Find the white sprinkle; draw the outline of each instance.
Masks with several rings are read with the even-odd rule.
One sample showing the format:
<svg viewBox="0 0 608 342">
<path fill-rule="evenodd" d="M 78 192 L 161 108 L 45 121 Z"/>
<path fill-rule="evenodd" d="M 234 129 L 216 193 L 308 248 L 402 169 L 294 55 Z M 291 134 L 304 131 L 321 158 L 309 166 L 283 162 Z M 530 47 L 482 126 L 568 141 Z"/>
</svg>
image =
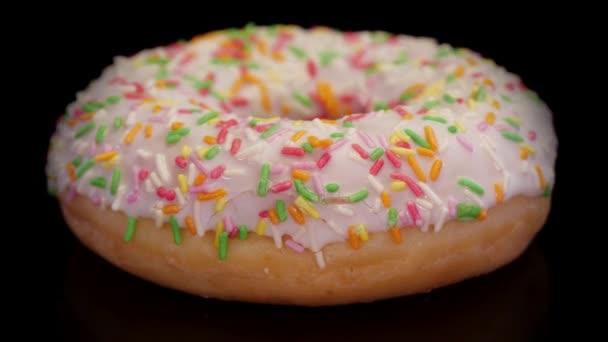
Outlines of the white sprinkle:
<svg viewBox="0 0 608 342">
<path fill-rule="evenodd" d="M 150 193 L 154 192 L 154 188 L 150 179 L 149 177 L 144 183 L 144 188 L 146 192 Z"/>
<path fill-rule="evenodd" d="M 224 145 L 224 149 L 227 151 L 229 151 L 231 149 L 232 145 L 232 141 L 234 140 L 234 136 L 231 133 L 227 133 Z"/>
<path fill-rule="evenodd" d="M 324 259 L 322 251 L 317 251 L 319 252 L 315 252 L 315 256 L 317 264 L 319 268 L 324 269 L 326 265 Z"/>
<path fill-rule="evenodd" d="M 309 236 L 310 246 L 313 252 L 315 252 L 319 251 L 319 248 L 318 243 L 314 234 L 312 231 L 312 228 L 309 226 L 307 226 L 306 229 L 308 233 Z"/>
<path fill-rule="evenodd" d="M 247 128 L 245 130 L 246 135 L 248 140 L 253 142 L 254 141 L 258 140 L 258 136 L 257 136 L 255 131 L 253 129 Z"/>
<path fill-rule="evenodd" d="M 336 205 L 334 209 L 335 211 L 346 216 L 352 216 L 354 215 L 354 211 L 351 208 L 343 206 L 344 205 Z"/>
<path fill-rule="evenodd" d="M 188 174 L 187 181 L 189 185 L 193 184 L 193 183 L 195 179 L 196 166 L 192 163 L 191 162 L 188 166 Z"/>
<path fill-rule="evenodd" d="M 333 220 L 326 220 L 327 225 L 335 231 L 338 235 L 343 236 L 347 233 L 346 232 L 345 229 L 341 229 Z"/>
<path fill-rule="evenodd" d="M 433 204 L 430 202 L 421 198 L 416 198 L 415 201 L 419 206 L 427 210 L 431 210 L 433 208 Z"/>
<path fill-rule="evenodd" d="M 509 173 L 505 171 L 503 175 L 503 190 L 505 198 L 507 197 L 509 196 L 507 196 L 510 183 L 510 173 Z M 535 178 L 537 178 L 536 176 Z"/>
<path fill-rule="evenodd" d="M 353 160 L 361 164 L 364 164 L 364 166 L 367 162 L 367 160 L 362 159 L 360 155 L 353 151 L 351 151 L 348 153 L 348 157 Z"/>
<path fill-rule="evenodd" d="M 418 184 L 421 189 L 422 187 L 422 189 L 426 195 L 428 195 L 431 200 L 435 205 L 440 206 L 443 204 L 441 200 L 436 194 L 428 185 L 424 183 L 419 181 L 417 184 Z"/>
<path fill-rule="evenodd" d="M 523 174 L 527 174 L 530 171 L 529 164 L 528 160 L 522 160 L 521 164 L 520 165 L 520 170 Z M 539 183 L 538 185 L 540 186 Z M 537 178 L 536 176 L 535 178 Z"/>
<path fill-rule="evenodd" d="M 122 186 L 119 186 L 117 193 L 113 202 L 112 201 L 111 209 L 115 211 L 117 211 L 119 208 L 126 191 L 126 189 L 124 185 L 120 185 Z"/>
<path fill-rule="evenodd" d="M 438 150 L 438 153 L 443 153 L 448 148 L 449 144 L 446 140 L 445 142 L 442 143 L 444 144 L 441 144 Z"/>
<path fill-rule="evenodd" d="M 421 229 L 422 232 L 427 232 L 429 227 L 430 223 L 431 210 L 420 210 L 422 211 L 421 215 L 424 221 L 424 223 Z"/>
<path fill-rule="evenodd" d="M 273 225 L 271 225 L 271 229 L 272 233 L 276 248 L 282 248 L 282 241 L 280 233 L 277 228 Z"/>
<path fill-rule="evenodd" d="M 173 121 L 176 117 L 178 110 L 179 109 L 175 106 L 171 106 L 171 107 L 166 115 L 169 119 L 169 121 Z"/>
<path fill-rule="evenodd" d="M 500 171 L 505 169 L 504 166 L 504 165 L 494 152 L 487 144 L 483 143 L 481 145 L 484 150 L 489 154 L 491 158 L 494 162 L 495 167 Z"/>
<path fill-rule="evenodd" d="M 487 135 L 483 134 L 479 134 L 480 138 L 489 146 L 493 149 L 496 149 L 496 146 L 494 141 L 490 139 Z"/>
<path fill-rule="evenodd" d="M 463 189 L 464 193 L 477 204 L 482 207 L 484 206 L 483 202 L 481 200 L 478 195 L 473 193 L 473 192 L 468 189 Z"/>
<path fill-rule="evenodd" d="M 135 123 L 136 119 L 136 113 L 135 111 L 131 111 L 127 116 L 126 123 L 125 121 L 126 126 L 131 126 Z"/>
<path fill-rule="evenodd" d="M 88 142 L 83 140 L 82 140 L 75 142 L 74 147 L 75 151 L 79 154 L 84 154 L 88 147 Z"/>
<path fill-rule="evenodd" d="M 381 210 L 382 206 L 382 203 L 380 198 L 376 198 L 374 202 L 373 211 L 373 212 L 377 213 Z"/>
<path fill-rule="evenodd" d="M 166 159 L 164 154 L 160 153 L 156 154 L 156 166 L 158 171 L 161 178 L 165 183 L 169 182 L 170 178 L 170 174 L 167 166 Z"/>
<path fill-rule="evenodd" d="M 136 152 L 137 155 L 145 160 L 148 160 L 152 155 L 153 154 L 145 150 L 141 149 L 137 149 Z"/>
<path fill-rule="evenodd" d="M 101 117 L 105 117 L 107 115 L 107 111 L 105 109 L 101 109 L 97 111 L 95 115 L 95 118 L 98 119 Z"/>
<path fill-rule="evenodd" d="M 161 210 L 154 210 L 155 218 L 155 224 L 156 228 L 161 228 L 163 224 L 163 220 L 164 218 L 163 214 Z"/>
<path fill-rule="evenodd" d="M 447 207 L 444 206 L 440 208 L 440 212 L 439 217 L 437 221 L 434 226 L 434 230 L 435 232 L 439 232 L 442 228 L 445 221 L 445 219 L 448 213 L 448 211 Z"/>
<path fill-rule="evenodd" d="M 293 240 L 297 242 L 302 238 L 305 233 L 306 235 L 306 229 L 299 229 L 292 237 Z"/>
<path fill-rule="evenodd" d="M 201 221 L 202 210 L 201 206 L 202 202 L 201 202 L 197 200 L 194 201 L 193 212 L 193 219 L 194 223 L 197 233 L 197 235 L 201 237 L 204 235 L 205 231 L 204 227 Z"/>
<path fill-rule="evenodd" d="M 384 187 L 377 179 L 374 175 L 368 174 L 368 180 L 369 182 L 376 191 L 380 193 L 383 191 L 384 191 Z"/>
<path fill-rule="evenodd" d="M 152 173 L 151 171 L 149 178 L 154 186 L 157 188 L 161 186 L 163 184 L 154 170 Z"/>
<path fill-rule="evenodd" d="M 175 187 L 174 190 L 176 194 L 176 196 L 181 207 L 182 206 L 186 203 L 186 200 L 179 187 Z"/>
<path fill-rule="evenodd" d="M 240 151 L 236 156 L 237 159 L 246 159 L 250 157 L 258 154 L 262 152 L 264 148 L 264 143 L 262 142 L 258 142 L 258 143 Z"/>
<path fill-rule="evenodd" d="M 328 152 L 330 152 L 334 151 L 343 146 L 347 143 L 347 139 L 341 139 L 339 140 L 331 145 L 328 149 L 327 148 Z"/>
<path fill-rule="evenodd" d="M 224 175 L 227 176 L 238 176 L 245 175 L 246 172 L 245 169 L 227 169 L 224 171 Z"/>
</svg>

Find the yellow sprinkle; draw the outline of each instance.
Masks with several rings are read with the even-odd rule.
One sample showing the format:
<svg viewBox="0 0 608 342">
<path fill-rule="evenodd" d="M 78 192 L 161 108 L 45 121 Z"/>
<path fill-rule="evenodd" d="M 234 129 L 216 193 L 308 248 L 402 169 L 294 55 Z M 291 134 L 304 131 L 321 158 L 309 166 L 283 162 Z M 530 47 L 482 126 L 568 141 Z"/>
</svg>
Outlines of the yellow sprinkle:
<svg viewBox="0 0 608 342">
<path fill-rule="evenodd" d="M 139 122 L 129 131 L 129 132 L 125 137 L 124 142 L 127 144 L 131 144 L 134 139 L 143 126 L 143 123 Z"/>
<path fill-rule="evenodd" d="M 395 191 L 396 192 L 402 191 L 406 189 L 407 185 L 405 182 L 397 180 L 398 181 L 395 181 L 391 182 L 390 186 L 391 190 Z"/>
<path fill-rule="evenodd" d="M 489 112 L 486 114 L 485 121 L 486 123 L 492 126 L 495 121 L 495 114 L 493 112 Z"/>
<path fill-rule="evenodd" d="M 301 120 L 297 120 L 292 123 L 296 126 L 301 126 L 303 123 L 303 121 Z"/>
<path fill-rule="evenodd" d="M 395 145 L 399 140 L 399 138 L 395 135 L 394 134 L 389 138 L 389 142 L 391 145 Z"/>
<path fill-rule="evenodd" d="M 492 101 L 492 106 L 497 109 L 500 109 L 500 103 L 495 99 L 493 100 Z"/>
<path fill-rule="evenodd" d="M 190 149 L 189 145 L 183 145 L 181 151 L 181 153 L 182 157 L 187 158 L 189 157 L 191 152 L 191 147 Z"/>
<path fill-rule="evenodd" d="M 455 125 L 458 129 L 458 130 L 462 132 L 466 132 L 466 128 L 464 127 L 460 121 L 456 121 L 455 124 Z"/>
<path fill-rule="evenodd" d="M 494 87 L 494 84 L 492 80 L 488 78 L 487 78 L 485 79 L 484 79 L 483 83 L 488 86 L 493 87 Z"/>
<path fill-rule="evenodd" d="M 198 150 L 198 154 L 201 159 L 204 159 L 204 157 L 206 153 L 209 149 L 209 147 L 203 147 Z"/>
<path fill-rule="evenodd" d="M 308 202 L 301 196 L 298 196 L 295 201 L 296 206 L 297 206 L 307 214 L 312 217 L 316 219 L 317 219 L 321 216 L 320 215 L 316 208 Z"/>
<path fill-rule="evenodd" d="M 149 125 L 146 125 L 144 133 L 146 138 L 148 138 L 152 136 L 153 134 L 153 126 L 148 124 Z"/>
<path fill-rule="evenodd" d="M 455 71 L 454 73 L 455 77 L 459 78 L 463 76 L 464 76 L 465 69 L 464 66 L 460 65 Z"/>
<path fill-rule="evenodd" d="M 320 121 L 324 123 L 329 124 L 335 125 L 337 123 L 336 120 L 330 119 L 320 119 Z"/>
<path fill-rule="evenodd" d="M 467 104 L 470 110 L 476 110 L 477 106 L 477 102 L 474 100 L 470 98 L 468 99 L 467 100 Z"/>
<path fill-rule="evenodd" d="M 415 157 L 415 156 L 412 155 L 408 157 L 408 162 L 410 166 L 416 175 L 419 180 L 426 183 L 427 179 L 425 174 L 422 170 Z"/>
<path fill-rule="evenodd" d="M 297 169 L 292 171 L 292 177 L 298 179 L 299 179 L 305 182 L 309 180 L 310 179 L 310 175 L 306 172 L 302 170 Z"/>
<path fill-rule="evenodd" d="M 358 227 L 358 234 L 360 237 L 362 242 L 363 241 L 368 241 L 369 239 L 368 232 L 366 226 L 363 224 L 359 224 Z"/>
<path fill-rule="evenodd" d="M 220 235 L 224 232 L 224 225 L 222 220 L 221 219 L 217 221 L 216 227 L 214 241 L 214 246 L 217 248 L 219 248 L 219 239 Z"/>
<path fill-rule="evenodd" d="M 299 139 L 305 135 L 307 131 L 305 130 L 299 130 L 291 137 L 291 141 L 293 142 L 297 142 Z"/>
<path fill-rule="evenodd" d="M 186 176 L 183 174 L 179 174 L 178 177 L 178 181 L 180 189 L 180 190 L 182 193 L 186 193 L 188 192 L 188 188 Z"/>
<path fill-rule="evenodd" d="M 208 121 L 209 126 L 210 125 L 214 125 L 217 124 L 220 120 L 219 118 L 215 118 Z"/>
<path fill-rule="evenodd" d="M 147 98 L 146 98 L 143 100 L 145 104 L 146 103 L 152 103 L 156 101 L 156 99 L 154 98 L 149 97 Z"/>
<path fill-rule="evenodd" d="M 222 213 L 226 205 L 226 200 L 225 196 L 222 196 L 217 199 L 215 203 L 215 212 L 218 213 Z"/>
<path fill-rule="evenodd" d="M 535 149 L 526 143 L 522 143 L 521 142 L 520 147 L 526 150 L 530 153 L 535 154 Z"/>
<path fill-rule="evenodd" d="M 391 198 L 389 193 L 385 191 L 384 190 L 381 194 L 381 199 L 382 203 L 385 208 L 389 208 L 391 205 Z"/>
<path fill-rule="evenodd" d="M 257 224 L 256 229 L 256 233 L 259 235 L 264 235 L 266 229 L 267 223 L 265 219 L 261 217 Z"/>
<path fill-rule="evenodd" d="M 118 155 L 116 156 L 108 161 L 107 161 L 102 164 L 105 169 L 109 169 L 115 167 L 115 166 L 120 159 L 120 158 Z"/>
<path fill-rule="evenodd" d="M 416 152 L 414 150 L 406 148 L 398 147 L 391 147 L 391 151 L 398 155 L 402 157 L 406 157 L 410 156 L 415 155 Z"/>
<path fill-rule="evenodd" d="M 413 115 L 410 113 L 405 113 L 407 114 L 403 115 L 403 119 L 405 120 L 409 120 L 413 119 Z"/>
<path fill-rule="evenodd" d="M 527 150 L 523 148 L 520 151 L 520 159 L 523 160 L 527 160 L 528 158 L 528 150 Z"/>
<path fill-rule="evenodd" d="M 410 137 L 403 132 L 405 131 L 399 130 L 397 131 L 395 131 L 394 134 L 401 140 L 405 142 L 409 142 L 410 141 Z"/>
<path fill-rule="evenodd" d="M 158 113 L 158 112 L 162 111 L 162 107 L 159 105 L 155 105 L 152 110 L 154 113 Z"/>
<path fill-rule="evenodd" d="M 203 140 L 206 144 L 213 145 L 217 143 L 217 142 L 216 138 L 212 136 L 207 135 L 205 136 L 204 136 Z"/>
<path fill-rule="evenodd" d="M 441 79 L 441 80 L 435 82 L 430 85 L 424 90 L 420 96 L 417 96 L 418 99 L 422 100 L 426 98 L 432 97 L 436 97 L 443 91 L 445 84 L 445 80 Z"/>
<path fill-rule="evenodd" d="M 109 152 L 98 154 L 94 157 L 96 161 L 107 161 L 112 159 L 113 158 L 117 155 L 117 152 L 115 151 L 109 151 Z"/>
<path fill-rule="evenodd" d="M 269 71 L 268 74 L 267 74 L 271 81 L 277 82 L 281 82 L 282 80 L 282 79 L 279 73 L 275 71 Z"/>
</svg>

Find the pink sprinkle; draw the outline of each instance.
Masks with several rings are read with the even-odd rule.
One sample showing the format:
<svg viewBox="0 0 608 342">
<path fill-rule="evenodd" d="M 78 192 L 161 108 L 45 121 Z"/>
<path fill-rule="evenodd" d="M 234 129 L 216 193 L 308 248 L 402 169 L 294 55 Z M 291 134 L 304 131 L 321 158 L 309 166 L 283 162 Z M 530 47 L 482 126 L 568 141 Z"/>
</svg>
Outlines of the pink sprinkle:
<svg viewBox="0 0 608 342">
<path fill-rule="evenodd" d="M 380 159 L 376 160 L 369 170 L 369 173 L 375 176 L 376 175 L 377 175 L 382 168 L 384 164 L 384 161 L 381 157 Z"/>
<path fill-rule="evenodd" d="M 307 71 L 311 78 L 315 78 L 317 71 L 316 65 L 313 60 L 308 60 L 307 63 Z"/>
<path fill-rule="evenodd" d="M 488 128 L 488 124 L 484 121 L 483 121 L 479 123 L 477 127 L 479 131 L 484 131 Z"/>
<path fill-rule="evenodd" d="M 535 141 L 537 136 L 537 135 L 536 131 L 532 130 L 531 129 L 528 133 L 528 137 L 530 141 Z"/>
<path fill-rule="evenodd" d="M 281 164 L 275 164 L 270 167 L 270 174 L 273 175 L 278 175 L 282 173 L 285 169 L 285 166 Z"/>
<path fill-rule="evenodd" d="M 514 129 L 510 126 L 505 124 L 499 123 L 493 126 L 499 131 L 512 130 Z"/>
<path fill-rule="evenodd" d="M 133 184 L 133 188 L 136 193 L 139 189 L 139 179 L 137 167 L 134 166 L 132 169 Z"/>
<path fill-rule="evenodd" d="M 360 145 L 356 144 L 351 144 L 352 148 L 364 159 L 368 159 L 369 155 L 368 152 L 363 149 Z"/>
<path fill-rule="evenodd" d="M 327 152 L 325 152 L 319 159 L 317 162 L 317 165 L 319 169 L 323 169 L 327 163 L 328 163 L 331 158 L 331 155 Z"/>
<path fill-rule="evenodd" d="M 356 121 L 365 117 L 367 115 L 365 114 L 352 114 L 354 115 L 350 115 L 344 120 L 346 121 L 353 122 L 351 121 Z"/>
<path fill-rule="evenodd" d="M 84 110 L 83 110 L 79 108 L 74 111 L 74 117 L 78 118 L 79 117 L 84 114 Z"/>
<path fill-rule="evenodd" d="M 222 144 L 225 142 L 226 138 L 228 132 L 226 128 L 222 128 L 219 132 L 216 138 L 218 144 Z"/>
<path fill-rule="evenodd" d="M 231 238 L 235 238 L 238 234 L 238 229 L 235 225 L 235 227 L 233 227 L 229 234 L 230 239 Z"/>
<path fill-rule="evenodd" d="M 221 129 L 223 128 L 227 129 L 238 124 L 237 120 L 233 119 L 229 119 L 231 120 L 223 121 L 219 121 L 216 125 L 216 127 Z"/>
<path fill-rule="evenodd" d="M 92 199 L 91 197 L 92 202 L 95 206 L 99 206 L 101 203 L 101 199 L 99 195 L 97 194 L 93 194 Z"/>
<path fill-rule="evenodd" d="M 368 135 L 362 131 L 358 131 L 358 134 L 359 136 L 362 140 L 369 148 L 373 148 L 377 146 L 376 145 Z"/>
<path fill-rule="evenodd" d="M 161 186 L 157 189 L 156 193 L 159 198 L 165 198 L 167 194 L 167 190 L 163 187 Z"/>
<path fill-rule="evenodd" d="M 463 136 L 462 135 L 458 135 L 456 138 L 463 147 L 470 152 L 473 152 L 473 147 L 471 143 Z"/>
<path fill-rule="evenodd" d="M 181 108 L 179 109 L 178 110 L 178 114 L 191 114 L 192 112 L 192 110 L 190 109 Z"/>
<path fill-rule="evenodd" d="M 148 122 L 153 123 L 158 123 L 162 124 L 166 122 L 165 121 L 163 117 L 159 116 L 153 116 L 148 119 Z"/>
<path fill-rule="evenodd" d="M 407 114 L 407 112 L 405 108 L 406 107 L 400 106 L 398 106 L 392 109 L 401 115 L 403 115 Z"/>
<path fill-rule="evenodd" d="M 426 108 L 422 108 L 420 109 L 415 113 L 420 114 L 422 114 L 420 115 L 427 113 L 429 110 Z"/>
<path fill-rule="evenodd" d="M 190 193 L 195 194 L 203 192 L 211 192 L 212 190 L 209 184 L 202 184 L 202 185 L 190 187 L 189 190 Z"/>
<path fill-rule="evenodd" d="M 422 190 L 411 178 L 406 175 L 402 174 L 398 172 L 394 172 L 390 174 L 391 178 L 404 181 L 408 186 L 414 193 L 416 197 L 422 197 L 424 196 L 424 192 Z"/>
<path fill-rule="evenodd" d="M 423 221 L 417 207 L 413 201 L 408 201 L 407 204 L 407 208 L 410 215 L 415 225 L 419 227 L 423 225 Z"/>
<path fill-rule="evenodd" d="M 316 192 L 321 196 L 323 197 L 327 196 L 327 193 L 320 176 L 318 173 L 314 173 L 312 177 L 313 183 L 315 187 Z"/>
<path fill-rule="evenodd" d="M 343 38 L 349 43 L 355 43 L 359 38 L 359 34 L 356 32 L 349 31 L 344 33 Z"/>
<path fill-rule="evenodd" d="M 457 213 L 456 212 L 456 202 L 454 198 L 450 197 L 448 199 L 448 205 L 449 213 L 450 217 L 456 217 Z"/>
<path fill-rule="evenodd" d="M 247 106 L 249 102 L 246 98 L 242 97 L 234 97 L 230 100 L 232 105 L 236 107 L 240 107 Z"/>
<path fill-rule="evenodd" d="M 179 168 L 184 169 L 187 167 L 188 163 L 186 159 L 182 156 L 177 156 L 175 159 L 175 163 Z"/>
<path fill-rule="evenodd" d="M 176 195 L 175 191 L 171 189 L 168 189 L 165 198 L 169 201 L 173 201 L 175 199 Z"/>
<path fill-rule="evenodd" d="M 389 145 L 387 140 L 385 136 L 383 135 L 378 135 L 378 140 L 381 146 L 385 149 L 389 149 Z"/>
<path fill-rule="evenodd" d="M 230 154 L 234 156 L 235 155 L 237 154 L 240 148 L 241 144 L 241 140 L 240 138 L 236 138 L 231 142 Z"/>
<path fill-rule="evenodd" d="M 411 145 L 407 142 L 400 140 L 398 142 L 397 140 L 396 146 L 403 148 L 411 149 Z"/>
<path fill-rule="evenodd" d="M 212 179 L 216 179 L 220 177 L 224 172 L 226 168 L 225 165 L 219 165 L 211 171 L 210 176 Z"/>
<path fill-rule="evenodd" d="M 190 155 L 190 159 L 197 168 L 200 171 L 207 176 L 209 173 L 208 169 L 203 165 L 201 160 L 196 156 L 196 153 L 191 153 Z"/>
<path fill-rule="evenodd" d="M 289 131 L 290 130 L 286 128 L 282 128 L 280 129 L 266 139 L 268 142 L 272 142 Z"/>
<path fill-rule="evenodd" d="M 311 170 L 316 168 L 316 164 L 313 162 L 306 162 L 301 161 L 297 162 L 293 162 L 291 165 L 291 168 L 294 169 Z"/>
<path fill-rule="evenodd" d="M 127 203 L 130 204 L 131 204 L 137 201 L 139 197 L 139 196 L 138 192 L 134 191 L 127 195 Z"/>
<path fill-rule="evenodd" d="M 178 63 L 179 66 L 183 66 L 191 62 L 193 59 L 195 55 L 196 54 L 190 53 L 186 54 Z"/>
<path fill-rule="evenodd" d="M 296 156 L 300 157 L 305 155 L 305 152 L 303 148 L 299 147 L 283 147 L 281 150 L 281 154 L 291 156 Z"/>
<path fill-rule="evenodd" d="M 515 85 L 511 83 L 507 83 L 506 86 L 507 89 L 511 91 L 515 90 Z"/>
<path fill-rule="evenodd" d="M 385 153 L 387 158 L 395 168 L 400 168 L 402 164 L 401 160 L 390 150 L 386 148 Z"/>
<path fill-rule="evenodd" d="M 91 144 L 89 146 L 89 157 L 94 157 L 97 153 L 97 147 L 95 143 L 96 142 L 91 142 Z"/>
<path fill-rule="evenodd" d="M 226 231 L 230 231 L 235 227 L 232 220 L 231 216 L 227 215 L 223 217 L 224 226 Z"/>
<path fill-rule="evenodd" d="M 478 78 L 483 76 L 483 72 L 478 72 L 480 71 L 476 72 L 471 75 L 473 79 L 474 78 Z"/>
<path fill-rule="evenodd" d="M 400 102 L 399 99 L 393 99 L 395 100 L 390 100 L 388 104 L 389 108 L 393 108 L 398 105 L 399 105 Z"/>
<path fill-rule="evenodd" d="M 149 170 L 145 168 L 141 168 L 139 171 L 138 177 L 140 181 L 145 181 L 147 178 L 149 174 Z"/>
<path fill-rule="evenodd" d="M 111 152 L 109 151 L 113 150 L 113 148 L 111 144 L 107 143 L 106 144 L 105 142 L 103 150 L 105 154 L 105 152 Z"/>
<path fill-rule="evenodd" d="M 277 183 L 271 187 L 270 186 L 270 191 L 274 193 L 278 193 L 284 191 L 285 191 L 291 188 L 292 184 L 291 180 L 287 180 L 279 183 Z"/>
<path fill-rule="evenodd" d="M 258 213 L 259 217 L 264 218 L 268 218 L 269 214 L 268 216 L 268 210 L 263 210 Z"/>
<path fill-rule="evenodd" d="M 346 139 L 341 139 L 331 145 L 327 150 L 327 151 L 331 152 L 338 149 L 339 148 L 346 144 Z"/>
<path fill-rule="evenodd" d="M 285 244 L 291 249 L 297 253 L 301 253 L 304 251 L 304 247 L 296 242 L 290 239 L 288 240 L 286 240 Z"/>
<path fill-rule="evenodd" d="M 220 108 L 226 113 L 232 113 L 232 109 L 230 108 L 226 102 L 222 101 L 221 103 L 220 101 Z"/>
</svg>

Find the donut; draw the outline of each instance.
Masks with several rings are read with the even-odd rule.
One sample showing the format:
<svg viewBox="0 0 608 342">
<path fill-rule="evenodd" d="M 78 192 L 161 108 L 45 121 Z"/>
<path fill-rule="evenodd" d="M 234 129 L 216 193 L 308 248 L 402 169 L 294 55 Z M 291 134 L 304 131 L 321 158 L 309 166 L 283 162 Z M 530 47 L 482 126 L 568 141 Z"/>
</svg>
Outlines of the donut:
<svg viewBox="0 0 608 342">
<path fill-rule="evenodd" d="M 46 171 L 48 192 L 57 198 L 68 227 L 83 244 L 120 269 L 157 285 L 203 297 L 223 300 L 288 305 L 321 306 L 368 302 L 426 292 L 498 270 L 521 255 L 544 225 L 550 210 L 558 145 L 550 108 L 519 76 L 472 50 L 441 43 L 433 38 L 377 31 L 347 32 L 328 27 L 304 27 L 292 25 L 248 26 L 219 30 L 163 46 L 142 50 L 129 57 L 119 56 L 66 107 L 50 140 Z"/>
</svg>

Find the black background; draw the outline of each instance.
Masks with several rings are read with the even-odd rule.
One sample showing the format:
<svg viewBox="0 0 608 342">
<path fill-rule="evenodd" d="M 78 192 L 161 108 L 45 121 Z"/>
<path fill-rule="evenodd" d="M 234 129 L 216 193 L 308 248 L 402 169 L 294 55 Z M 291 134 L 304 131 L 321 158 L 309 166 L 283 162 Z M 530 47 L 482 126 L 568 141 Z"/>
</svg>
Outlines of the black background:
<svg viewBox="0 0 608 342">
<path fill-rule="evenodd" d="M 30 100 L 40 104 L 37 115 L 35 151 L 34 183 L 40 214 L 33 218 L 44 226 L 36 237 L 43 247 L 33 254 L 35 265 L 35 283 L 27 282 L 36 295 L 35 312 L 45 309 L 41 317 L 51 330 L 44 330 L 45 336 L 58 336 L 60 340 L 94 341 L 147 340 L 236 340 L 249 336 L 251 340 L 270 340 L 319 337 L 345 337 L 356 340 L 416 338 L 426 340 L 508 341 L 545 340 L 561 333 L 567 327 L 560 324 L 567 315 L 565 307 L 571 296 L 562 285 L 573 262 L 561 249 L 568 239 L 568 230 L 574 221 L 565 194 L 570 172 L 568 158 L 573 153 L 564 132 L 573 108 L 570 82 L 572 45 L 579 36 L 571 30 L 575 14 L 568 17 L 532 11 L 527 7 L 508 8 L 509 4 L 477 6 L 460 3 L 421 10 L 411 8 L 405 3 L 382 4 L 374 1 L 366 5 L 316 5 L 293 2 L 267 7 L 251 3 L 246 7 L 232 3 L 215 3 L 194 7 L 147 4 L 149 11 L 126 11 L 118 4 L 97 3 L 93 9 L 71 8 L 72 13 L 63 12 L 31 21 L 35 33 L 23 39 L 35 39 L 37 49 L 27 55 L 36 61 L 37 87 L 43 87 Z M 491 275 L 469 281 L 429 294 L 371 304 L 311 310 L 218 302 L 196 298 L 159 288 L 117 270 L 88 251 L 77 242 L 64 223 L 55 200 L 46 195 L 44 169 L 48 141 L 57 117 L 81 89 L 118 55 L 129 55 L 142 49 L 169 43 L 215 29 L 242 26 L 249 22 L 263 25 L 277 23 L 332 26 L 345 30 L 385 30 L 395 33 L 428 36 L 453 45 L 471 48 L 521 76 L 528 87 L 535 90 L 554 112 L 556 129 L 560 142 L 557 165 L 557 181 L 553 194 L 553 206 L 547 224 L 526 253 L 514 263 Z M 21 269 L 22 275 L 33 276 L 31 269 Z M 336 6 L 342 9 L 330 13 L 328 6 Z"/>
</svg>

